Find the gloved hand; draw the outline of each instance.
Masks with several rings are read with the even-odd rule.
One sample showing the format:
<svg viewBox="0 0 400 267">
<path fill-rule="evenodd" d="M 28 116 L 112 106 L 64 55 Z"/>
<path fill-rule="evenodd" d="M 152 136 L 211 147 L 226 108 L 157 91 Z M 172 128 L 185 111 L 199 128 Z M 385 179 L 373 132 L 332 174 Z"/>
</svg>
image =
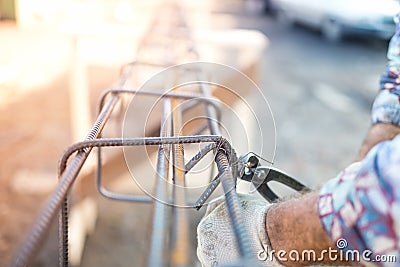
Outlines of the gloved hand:
<svg viewBox="0 0 400 267">
<path fill-rule="evenodd" d="M 210 202 L 205 215 L 198 225 L 197 232 L 198 243 L 197 254 L 202 266 L 220 266 L 239 259 L 239 255 L 227 208 L 225 202 L 224 196 Z M 246 194 L 239 194 L 239 196 L 243 212 L 243 220 L 249 236 L 252 253 L 251 258 L 261 266 L 282 266 L 272 255 L 272 249 L 266 231 L 265 221 L 267 210 L 273 205 L 260 198 Z"/>
</svg>

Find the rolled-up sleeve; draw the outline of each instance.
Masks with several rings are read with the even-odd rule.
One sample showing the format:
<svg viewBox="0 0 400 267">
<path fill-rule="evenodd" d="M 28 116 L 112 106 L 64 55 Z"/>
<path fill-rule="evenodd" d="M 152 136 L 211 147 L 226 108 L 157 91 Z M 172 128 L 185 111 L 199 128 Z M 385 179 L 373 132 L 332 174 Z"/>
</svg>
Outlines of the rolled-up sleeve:
<svg viewBox="0 0 400 267">
<path fill-rule="evenodd" d="M 336 178 L 329 181 L 321 188 L 319 195 L 318 210 L 321 222 L 331 240 L 337 244 L 344 239 L 347 245 L 339 248 L 345 250 L 372 251 L 372 258 L 382 255 L 391 255 L 396 258 L 396 262 L 375 262 L 375 264 L 386 266 L 399 266 L 400 262 L 400 134 L 393 140 L 382 142 L 372 148 L 362 162 L 354 163 L 341 172 Z M 400 126 L 400 14 L 395 17 L 396 27 L 396 33 L 390 41 L 388 52 L 388 65 L 380 80 L 380 90 L 374 102 L 371 115 L 372 124 L 384 122 Z"/>
<path fill-rule="evenodd" d="M 400 135 L 391 141 L 382 142 L 373 148 L 362 162 L 354 163 L 339 174 L 337 178 L 331 180 L 323 186 L 320 192 L 318 205 L 320 218 L 327 233 L 334 242 L 345 239 L 348 245 L 343 250 L 371 251 L 375 255 L 395 255 L 399 265 L 400 257 Z"/>
<path fill-rule="evenodd" d="M 400 126 L 400 15 L 398 15 L 394 18 L 396 25 L 396 32 L 390 41 L 387 55 L 388 61 L 387 66 L 380 79 L 380 91 L 374 102 L 372 109 L 371 118 L 372 124 L 383 122 L 390 123 Z"/>
<path fill-rule="evenodd" d="M 372 253 L 370 260 L 383 255 L 390 255 L 394 261 L 367 261 L 382 266 L 400 266 L 400 134 L 392 140 L 382 142 L 374 146 L 363 160 L 352 164 L 344 170 L 335 178 L 324 184 L 319 193 L 318 210 L 321 222 L 326 232 L 333 242 L 341 249 L 345 251 L 357 251 L 361 253 L 367 251 Z M 374 101 L 371 114 L 371 124 L 384 122 L 400 126 L 400 12 L 394 19 L 396 26 L 396 31 L 389 44 L 387 55 L 388 62 L 380 80 L 380 90 Z"/>
</svg>

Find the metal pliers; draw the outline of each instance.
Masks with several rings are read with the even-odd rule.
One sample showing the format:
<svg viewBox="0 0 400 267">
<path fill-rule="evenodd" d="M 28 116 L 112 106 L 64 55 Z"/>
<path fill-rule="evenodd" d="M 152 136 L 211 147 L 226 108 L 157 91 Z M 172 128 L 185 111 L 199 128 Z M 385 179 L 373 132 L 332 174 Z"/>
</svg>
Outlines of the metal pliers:
<svg viewBox="0 0 400 267">
<path fill-rule="evenodd" d="M 310 190 L 309 188 L 298 181 L 294 178 L 280 170 L 276 168 L 264 166 L 261 167 L 259 157 L 252 153 L 249 153 L 239 158 L 240 165 L 239 170 L 240 173 L 239 178 L 252 183 L 260 194 L 269 202 L 273 202 L 278 200 L 279 196 L 273 192 L 271 188 L 267 184 L 272 181 L 278 182 L 287 186 L 297 191 L 305 192 Z"/>
<path fill-rule="evenodd" d="M 260 161 L 261 157 L 251 152 L 239 158 L 237 165 L 239 172 L 239 179 L 250 182 L 254 185 L 257 190 L 267 201 L 272 202 L 277 201 L 279 198 L 268 185 L 269 181 L 273 181 L 281 183 L 297 191 L 307 192 L 311 190 L 309 188 L 279 169 L 260 165 Z M 194 208 L 198 210 L 202 207 L 217 187 L 220 181 L 220 177 L 218 174 L 209 184 L 206 189 L 194 205 Z"/>
</svg>

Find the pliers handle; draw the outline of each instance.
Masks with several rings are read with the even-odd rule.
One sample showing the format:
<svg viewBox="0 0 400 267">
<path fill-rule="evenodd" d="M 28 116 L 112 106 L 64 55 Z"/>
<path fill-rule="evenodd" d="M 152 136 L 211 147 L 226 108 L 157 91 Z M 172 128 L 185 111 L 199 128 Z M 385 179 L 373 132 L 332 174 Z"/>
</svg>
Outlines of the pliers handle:
<svg viewBox="0 0 400 267">
<path fill-rule="evenodd" d="M 278 182 L 287 186 L 297 191 L 309 191 L 310 189 L 306 186 L 287 174 L 280 170 L 276 168 L 263 166 L 258 166 L 251 171 L 243 173 L 240 179 L 253 183 L 257 190 L 267 201 L 272 202 L 279 200 L 279 196 L 275 194 L 272 190 L 268 185 L 269 182 L 272 181 Z"/>
</svg>

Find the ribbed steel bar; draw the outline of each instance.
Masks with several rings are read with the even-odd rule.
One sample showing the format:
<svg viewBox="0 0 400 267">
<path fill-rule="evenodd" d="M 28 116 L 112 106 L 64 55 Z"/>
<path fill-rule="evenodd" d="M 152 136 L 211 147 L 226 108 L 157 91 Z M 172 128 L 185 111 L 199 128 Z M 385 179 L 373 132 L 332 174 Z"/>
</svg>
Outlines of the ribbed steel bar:
<svg viewBox="0 0 400 267">
<path fill-rule="evenodd" d="M 68 225 L 68 192 L 67 192 L 61 204 L 59 218 L 59 267 L 69 267 L 69 262 Z M 94 125 L 85 140 L 93 140 L 99 136 L 114 108 L 119 99 L 115 94 L 114 96 L 110 97 L 106 104 L 100 112 L 98 117 Z M 85 153 L 85 158 L 83 163 L 81 167 L 76 172 L 76 177 L 87 158 L 92 148 L 88 148 L 82 152 Z M 65 162 L 65 165 L 60 166 L 58 176 L 62 178 L 62 174 L 67 167 Z M 72 188 L 73 181 L 71 185 Z"/>
<path fill-rule="evenodd" d="M 102 186 L 102 176 L 100 167 L 102 163 L 101 162 L 101 154 L 99 149 L 98 152 L 98 160 L 96 172 L 96 187 L 100 194 L 105 197 L 113 200 L 122 201 L 132 202 L 145 203 L 152 203 L 152 198 L 148 196 L 140 195 L 131 195 L 115 193 L 108 190 Z M 185 168 L 186 173 L 190 171 L 194 166 L 200 162 L 203 157 L 217 147 L 217 143 L 211 143 L 203 148 L 186 163 Z M 206 192 L 210 191 L 206 188 Z"/>
<path fill-rule="evenodd" d="M 172 144 L 173 176 L 173 181 L 174 185 L 173 190 L 173 197 L 174 203 L 173 207 L 174 221 L 171 228 L 171 262 L 172 266 L 183 267 L 192 265 L 191 262 L 188 242 L 189 236 L 189 225 L 186 211 L 182 207 L 186 206 L 186 194 L 185 190 L 186 184 L 185 177 L 185 173 L 184 151 L 183 144 Z M 172 116 L 173 136 L 180 136 L 182 129 L 182 114 L 180 106 L 180 100 L 175 98 L 171 98 L 172 106 Z"/>
<path fill-rule="evenodd" d="M 236 183 L 229 168 L 229 163 L 228 158 L 224 150 L 219 150 L 216 155 L 216 161 L 220 175 L 221 184 L 222 184 L 225 195 L 226 203 L 228 212 L 231 220 L 231 224 L 236 237 L 238 249 L 240 254 L 242 258 L 247 258 L 251 257 L 251 248 L 247 231 L 244 227 L 244 223 L 242 215 L 242 209 L 235 187 Z"/>
<path fill-rule="evenodd" d="M 198 210 L 202 207 L 207 200 L 215 190 L 218 186 L 220 182 L 220 174 L 218 174 L 209 184 L 206 189 L 199 198 L 196 202 L 193 207 Z"/>
<path fill-rule="evenodd" d="M 214 187 L 218 187 L 218 179 L 222 182 L 223 189 L 225 194 L 226 203 L 231 222 L 235 235 L 240 254 L 243 258 L 247 258 L 251 253 L 249 239 L 247 231 L 244 227 L 242 216 L 242 210 L 237 193 L 235 189 L 236 185 L 236 177 L 238 172 L 236 164 L 237 160 L 236 154 L 230 146 L 229 147 L 225 146 L 225 148 L 229 148 L 229 150 L 225 149 L 221 149 L 217 151 L 216 158 L 215 160 L 218 168 L 218 173 L 222 176 L 216 180 Z M 215 110 L 205 103 L 205 109 L 208 116 L 209 125 L 211 134 L 220 135 L 219 127 Z M 201 91 L 205 97 L 212 97 L 210 89 L 207 84 L 202 83 L 200 86 Z"/>
<path fill-rule="evenodd" d="M 166 245 L 169 240 L 168 236 L 169 232 L 168 230 L 170 226 L 170 217 L 171 207 L 165 204 L 164 203 L 168 196 L 167 179 L 168 181 L 169 162 L 168 157 L 170 154 L 170 149 L 169 145 L 159 145 L 156 177 L 155 190 L 155 199 L 153 199 L 152 232 L 150 242 L 150 246 L 148 258 L 148 266 L 151 267 L 164 266 L 165 262 L 169 262 Z M 171 100 L 167 98 L 163 100 L 163 111 L 161 121 L 161 125 L 160 136 L 163 137 L 170 135 L 172 125 L 170 113 L 171 111 Z"/>
<path fill-rule="evenodd" d="M 111 88 L 104 92 L 101 97 L 100 105 L 100 109 L 101 109 L 102 104 L 108 95 L 113 94 L 122 94 L 120 93 L 129 94 L 134 94 L 151 96 L 165 98 L 163 97 L 176 98 L 191 100 L 196 100 L 196 103 L 188 108 L 192 108 L 199 103 L 203 102 L 213 106 L 217 114 L 216 118 L 221 119 L 221 111 L 220 107 L 219 102 L 215 97 L 205 97 L 201 94 L 189 93 L 177 93 L 175 92 L 163 93 L 148 91 L 132 89 L 125 89 Z M 190 84 L 190 85 L 195 84 L 201 83 L 199 80 L 194 82 L 186 83 L 181 84 L 180 86 L 184 86 Z M 187 109 L 183 110 L 184 113 Z"/>
<path fill-rule="evenodd" d="M 68 195 L 67 193 L 61 205 L 60 209 L 59 222 L 59 267 L 69 267 L 69 258 L 68 251 L 69 247 L 68 242 Z M 115 106 L 119 99 L 118 95 L 112 94 L 107 103 L 113 103 L 109 107 L 102 102 L 98 117 L 93 127 L 87 136 L 85 140 L 89 141 L 101 137 L 101 132 L 105 125 Z M 122 74 L 117 83 L 118 88 L 122 88 L 131 75 L 133 70 L 133 65 L 127 65 L 123 70 Z M 66 166 L 60 164 L 59 177 L 65 171 Z M 88 151 L 83 151 L 87 154 L 86 159 L 92 148 L 91 147 L 86 149 Z M 106 113 L 106 116 L 103 115 Z"/>
<path fill-rule="evenodd" d="M 86 150 L 90 148 L 97 147 L 107 147 L 130 146 L 160 145 L 163 144 L 179 144 L 202 143 L 209 143 L 214 142 L 218 143 L 218 147 L 228 142 L 223 137 L 214 135 L 202 135 L 200 136 L 190 136 L 168 137 L 158 137 L 124 138 L 105 138 L 83 141 L 76 143 L 68 148 L 63 154 L 60 160 L 59 166 L 65 166 L 67 162 L 71 155 L 82 150 Z"/>
<path fill-rule="evenodd" d="M 220 135 L 220 132 L 218 122 L 218 118 L 216 112 L 216 110 L 212 108 L 206 103 L 206 108 L 205 108 L 208 119 L 209 126 L 210 130 L 210 133 L 214 135 Z M 210 98 L 212 97 L 211 93 L 208 87 L 204 84 L 200 84 L 200 87 L 202 92 L 205 97 Z"/>
<path fill-rule="evenodd" d="M 186 163 L 185 167 L 185 171 L 186 173 L 190 171 L 199 161 L 211 151 L 215 149 L 217 146 L 217 144 L 215 143 L 211 143 L 198 151 L 195 156 Z"/>
<path fill-rule="evenodd" d="M 140 195 L 134 195 L 120 194 L 112 192 L 108 190 L 104 187 L 102 185 L 102 179 L 101 168 L 98 166 L 101 166 L 101 155 L 100 148 L 99 146 L 98 151 L 96 174 L 96 187 L 99 193 L 103 196 L 110 199 L 114 200 L 131 202 L 146 203 L 150 203 L 152 202 L 152 198 L 148 196 Z"/>
<path fill-rule="evenodd" d="M 45 204 L 36 221 L 26 239 L 22 244 L 12 261 L 11 266 L 24 266 L 31 261 L 42 244 L 50 228 L 50 226 L 69 191 L 78 174 L 90 152 L 91 148 L 89 147 L 78 152 L 68 165 L 68 169 L 64 167 L 65 171 L 60 171 L 62 174 L 55 189 Z M 94 126 L 88 136 L 88 138 L 95 138 L 104 126 L 112 111 L 112 109 L 118 101 L 118 97 L 114 96 L 108 99 Z M 62 243 L 66 242 L 62 239 Z"/>
<path fill-rule="evenodd" d="M 209 129 L 208 124 L 206 123 L 202 125 L 197 129 L 190 133 L 190 135 L 200 135 L 208 129 Z"/>
<path fill-rule="evenodd" d="M 249 257 L 250 253 L 248 235 L 247 231 L 244 227 L 241 212 L 241 208 L 235 188 L 236 179 L 238 175 L 237 162 L 237 155 L 226 142 L 224 148 L 218 150 L 215 160 L 218 168 L 220 177 L 213 180 L 203 195 L 203 198 L 199 199 L 200 203 L 205 201 L 212 193 L 218 185 L 220 180 L 222 181 L 228 212 L 230 216 L 232 226 L 236 236 L 236 239 L 240 254 L 244 260 Z M 212 108 L 205 102 L 205 110 L 208 117 L 209 130 L 212 135 L 221 135 L 219 129 L 218 122 L 220 122 L 220 118 L 216 114 L 216 110 Z M 204 97 L 212 97 L 209 86 L 212 84 L 204 83 L 200 83 L 200 90 Z M 193 40 L 188 32 L 188 38 L 191 39 L 191 51 L 198 56 L 199 54 L 193 41 Z M 197 73 L 198 77 L 199 76 L 205 73 Z M 232 169 L 232 173 L 229 169 L 230 166 Z M 181 21 L 185 24 L 185 19 Z"/>
<path fill-rule="evenodd" d="M 171 97 L 181 99 L 196 100 L 193 106 L 192 104 L 189 108 L 192 108 L 200 103 L 205 102 L 210 104 L 217 110 L 219 119 L 221 115 L 221 111 L 215 99 L 210 99 L 202 97 L 202 95 L 193 93 L 178 93 L 174 92 L 166 93 L 160 93 L 151 91 L 147 91 L 131 89 L 113 89 L 111 88 L 104 92 L 101 97 L 99 110 L 100 108 L 100 111 L 106 98 L 111 94 L 119 94 L 124 93 L 133 94 L 171 98 Z M 137 196 L 118 194 L 109 191 L 101 185 L 101 169 L 102 165 L 101 158 L 101 151 L 99 146 L 98 153 L 98 161 L 96 173 L 96 186 L 100 194 L 106 197 L 114 200 L 134 202 L 139 202 L 146 203 L 151 202 L 151 198 L 144 196 Z M 132 68 L 138 64 L 146 64 L 142 62 L 136 61 L 129 64 Z M 185 83 L 180 85 L 181 86 L 190 85 L 194 83 Z M 182 113 L 186 112 L 188 108 L 182 108 Z M 206 129 L 203 126 L 200 130 L 200 133 Z M 180 87 L 174 87 L 176 89 Z M 191 135 L 197 135 L 196 133 Z"/>
<path fill-rule="evenodd" d="M 120 194 L 109 191 L 102 186 L 102 179 L 101 170 L 99 166 L 101 166 L 101 155 L 99 150 L 98 152 L 98 167 L 96 173 L 96 187 L 101 195 L 105 197 L 113 200 L 122 201 L 132 202 L 147 203 L 152 203 L 152 198 L 148 196 L 138 195 L 132 195 Z M 186 173 L 190 171 L 194 166 L 200 162 L 202 158 L 217 147 L 217 143 L 211 143 L 203 148 L 186 163 L 185 168 Z M 211 192 L 209 195 L 204 194 L 211 191 L 208 187 L 203 195 L 203 199 L 206 195 L 206 200 L 207 200 L 209 196 L 215 188 Z M 61 161 L 66 161 L 66 158 Z M 200 202 L 195 202 L 198 204 Z"/>
<path fill-rule="evenodd" d="M 215 189 L 221 180 L 225 195 L 226 203 L 231 222 L 236 238 L 237 243 L 241 257 L 245 260 L 251 255 L 249 239 L 248 234 L 243 225 L 242 210 L 240 203 L 239 198 L 235 189 L 238 170 L 236 165 L 237 161 L 237 155 L 231 147 L 226 145 L 228 143 L 222 143 L 225 147 L 217 151 L 215 160 L 218 168 L 219 178 L 218 180 L 218 175 L 212 182 L 205 192 L 204 197 L 199 199 L 200 203 L 205 201 Z M 212 108 L 205 102 L 205 110 L 208 117 L 209 128 L 212 135 L 221 135 L 219 129 L 218 123 L 220 121 L 216 114 L 216 110 Z M 204 83 L 200 83 L 200 90 L 204 97 L 212 97 L 209 85 L 211 84 Z M 192 40 L 192 49 L 194 53 L 198 55 L 196 47 Z M 199 76 L 205 73 L 197 73 L 198 77 Z M 232 168 L 232 172 L 230 171 L 230 167 Z"/>
</svg>

